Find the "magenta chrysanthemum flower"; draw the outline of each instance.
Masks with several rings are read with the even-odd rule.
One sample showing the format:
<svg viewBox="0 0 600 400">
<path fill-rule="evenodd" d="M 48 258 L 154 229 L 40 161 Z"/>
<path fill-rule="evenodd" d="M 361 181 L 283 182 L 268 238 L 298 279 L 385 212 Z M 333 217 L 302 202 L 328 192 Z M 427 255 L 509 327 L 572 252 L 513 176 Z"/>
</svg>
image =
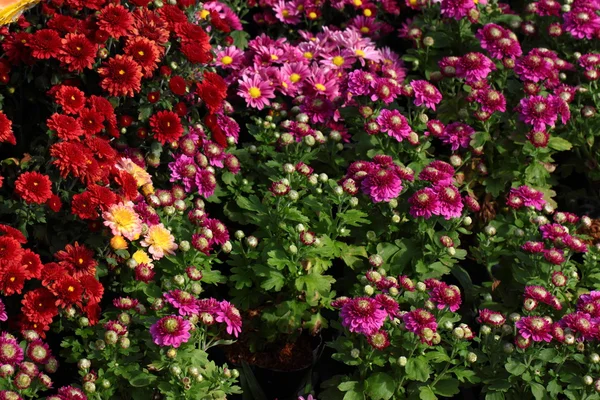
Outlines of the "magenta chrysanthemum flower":
<svg viewBox="0 0 600 400">
<path fill-rule="evenodd" d="M 428 82 L 424 80 L 416 80 L 409 83 L 414 91 L 414 104 L 417 106 L 425 105 L 424 106 L 435 111 L 436 109 L 436 105 L 440 103 L 442 99 L 442 94 L 435 86 Z"/>
<path fill-rule="evenodd" d="M 227 333 L 236 337 L 241 333 L 242 321 L 241 316 L 239 310 L 227 301 L 222 301 L 219 306 L 219 309 L 216 313 L 216 320 L 226 324 L 226 329 Z"/>
<path fill-rule="evenodd" d="M 552 296 L 550 292 L 545 288 L 541 286 L 526 286 L 524 292 L 524 297 L 527 298 L 533 299 L 540 302 L 547 303 Z"/>
<path fill-rule="evenodd" d="M 588 9 L 584 8 L 579 8 L 563 14 L 563 28 L 573 36 L 578 39 L 592 39 L 594 36 L 600 29 L 600 18 L 592 8 Z"/>
<path fill-rule="evenodd" d="M 464 148 L 468 148 L 472 136 L 476 131 L 470 126 L 464 123 L 460 122 L 454 122 L 447 125 L 442 133 L 439 137 L 443 143 L 451 145 L 451 149 L 454 151 L 458 150 L 460 147 Z"/>
<path fill-rule="evenodd" d="M 441 13 L 444 17 L 451 18 L 456 20 L 460 20 L 467 16 L 470 10 L 476 8 L 474 0 L 441 0 Z"/>
<path fill-rule="evenodd" d="M 379 124 L 381 131 L 386 133 L 400 142 L 409 137 L 412 130 L 408 123 L 407 119 L 397 110 L 391 110 L 383 109 L 375 121 Z"/>
<path fill-rule="evenodd" d="M 426 328 L 430 329 L 435 332 L 437 329 L 437 323 L 434 315 L 428 311 L 424 309 L 417 309 L 406 313 L 403 317 L 403 321 L 407 330 L 416 334 L 420 334 L 421 331 Z"/>
<path fill-rule="evenodd" d="M 587 294 L 582 294 L 579 298 L 577 304 L 577 310 L 591 315 L 592 317 L 596 318 L 600 317 L 600 291 L 592 291 Z"/>
<path fill-rule="evenodd" d="M 367 339 L 368 343 L 374 348 L 378 350 L 382 350 L 386 348 L 390 345 L 389 337 L 387 331 L 380 330 L 368 336 Z"/>
<path fill-rule="evenodd" d="M 528 207 L 532 207 L 538 210 L 542 210 L 543 206 L 547 203 L 545 202 L 543 193 L 536 190 L 528 186 L 524 185 L 517 188 L 511 189 L 510 194 L 519 197 L 522 201 L 524 206 Z"/>
<path fill-rule="evenodd" d="M 396 317 L 399 309 L 399 304 L 395 299 L 388 295 L 384 294 L 379 294 L 375 296 L 375 300 L 388 314 L 391 318 Z M 382 279 L 378 280 L 381 281 Z"/>
<path fill-rule="evenodd" d="M 554 248 L 550 249 L 547 249 L 543 250 L 543 255 L 546 260 L 551 263 L 555 265 L 560 265 L 565 262 L 565 258 L 562 250 Z"/>
<path fill-rule="evenodd" d="M 342 321 L 342 325 L 352 332 L 360 333 L 366 335 L 370 335 L 378 331 L 383 325 L 387 317 L 387 312 L 382 309 L 381 305 L 371 298 L 363 297 L 359 297 L 350 300 L 343 305 L 340 314 Z"/>
<path fill-rule="evenodd" d="M 385 201 L 386 203 L 399 196 L 399 195 L 402 190 L 402 181 L 394 171 L 386 169 L 382 169 L 368 175 L 362 182 L 361 186 L 364 193 L 370 196 L 374 203 Z"/>
<path fill-rule="evenodd" d="M 501 92 L 495 90 L 491 90 L 480 90 L 477 94 L 476 99 L 481 106 L 481 110 L 488 113 L 493 113 L 497 111 L 503 112 L 506 111 L 506 100 L 504 96 Z"/>
<path fill-rule="evenodd" d="M 591 315 L 583 312 L 578 311 L 571 314 L 568 314 L 563 317 L 560 322 L 560 325 L 565 328 L 569 328 L 574 332 L 572 333 L 578 334 L 580 340 L 594 340 L 598 334 L 598 325 L 596 321 L 593 321 Z"/>
<path fill-rule="evenodd" d="M 269 100 L 275 97 L 274 92 L 269 82 L 256 75 L 252 77 L 244 76 L 238 81 L 239 84 L 238 95 L 245 99 L 248 106 L 261 110 L 265 107 L 271 105 Z"/>
<path fill-rule="evenodd" d="M 416 218 L 419 217 L 423 217 L 428 220 L 432 215 L 439 213 L 439 202 L 437 194 L 433 189 L 429 188 L 425 188 L 416 192 L 410 197 L 408 201 L 411 206 L 409 211 L 412 216 Z"/>
<path fill-rule="evenodd" d="M 523 244 L 521 248 L 525 251 L 531 253 L 539 253 L 543 252 L 544 248 L 544 243 L 540 242 L 529 241 L 524 244 Z"/>
<path fill-rule="evenodd" d="M 198 189 L 198 193 L 207 198 L 211 196 L 214 192 L 217 186 L 217 182 L 214 173 L 206 169 L 202 169 L 197 172 L 195 176 L 194 181 Z"/>
<path fill-rule="evenodd" d="M 214 316 L 216 316 L 218 311 L 220 310 L 220 302 L 213 298 L 207 298 L 205 299 L 199 299 L 197 302 L 198 308 L 198 312 L 199 314 L 204 313 L 208 313 Z"/>
<path fill-rule="evenodd" d="M 436 304 L 437 308 L 441 310 L 447 307 L 450 311 L 455 312 L 460 308 L 462 301 L 459 288 L 454 285 L 449 285 L 442 283 L 434 287 L 430 294 L 430 300 Z"/>
<path fill-rule="evenodd" d="M 528 124 L 532 125 L 534 130 L 539 131 L 545 131 L 547 126 L 554 127 L 558 116 L 557 104 L 552 96 L 545 97 L 538 95 L 536 96 L 532 96 L 521 99 L 516 111 L 519 111 L 521 120 Z"/>
<path fill-rule="evenodd" d="M 461 57 L 456 67 L 456 76 L 459 78 L 464 78 L 467 83 L 476 82 L 481 80 L 485 80 L 492 70 L 496 69 L 495 64 L 487 57 L 481 53 L 471 52 Z"/>
<path fill-rule="evenodd" d="M 0 301 L 0 321 L 5 322 L 3 321 L 7 321 L 8 317 L 6 312 L 6 308 L 5 305 L 1 299 Z"/>
<path fill-rule="evenodd" d="M 162 318 L 150 327 L 150 331 L 154 343 L 160 346 L 171 346 L 177 348 L 183 343 L 185 343 L 189 340 L 191 327 L 190 323 L 179 316 L 171 315 Z"/>
<path fill-rule="evenodd" d="M 0 337 L 0 363 L 5 364 L 16 365 L 22 362 L 24 357 L 24 353 L 22 348 L 19 345 L 16 339 L 11 335 L 5 332 L 4 331 Z"/>
<path fill-rule="evenodd" d="M 199 309 L 197 303 L 196 299 L 191 293 L 178 289 L 176 289 L 164 294 L 166 301 L 170 304 L 175 308 L 176 308 L 181 316 L 188 316 L 193 314 L 197 314 Z"/>
<path fill-rule="evenodd" d="M 552 326 L 546 319 L 536 316 L 531 317 L 524 317 L 519 320 L 516 324 L 519 333 L 523 338 L 527 339 L 531 339 L 536 342 L 542 342 L 540 341 L 550 342 L 552 339 L 551 330 Z"/>
<path fill-rule="evenodd" d="M 452 186 L 439 186 L 435 188 L 436 194 L 438 201 L 437 214 L 442 216 L 447 220 L 460 217 L 462 213 L 463 207 L 462 199 L 460 194 L 456 187 Z"/>
<path fill-rule="evenodd" d="M 502 314 L 498 312 L 491 310 L 487 309 L 479 310 L 479 316 L 477 320 L 479 323 L 493 326 L 498 327 L 502 326 L 506 321 L 506 317 Z"/>
<path fill-rule="evenodd" d="M 563 238 L 568 236 L 568 230 L 562 225 L 554 223 L 555 224 L 550 224 L 540 225 L 539 229 L 544 239 L 548 239 L 553 241 L 559 238 Z"/>
<path fill-rule="evenodd" d="M 171 172 L 170 182 L 175 182 L 182 181 L 186 192 L 190 192 L 196 188 L 195 177 L 199 169 L 195 162 L 193 157 L 188 156 L 184 154 L 179 154 L 175 156 L 175 161 L 169 163 L 168 166 Z"/>
<path fill-rule="evenodd" d="M 444 186 L 451 185 L 453 181 L 453 177 L 455 172 L 454 168 L 449 164 L 442 161 L 437 160 L 432 162 L 428 165 L 421 171 L 419 175 L 419 179 L 424 180 L 430 182 L 435 185 L 440 185 Z"/>
</svg>

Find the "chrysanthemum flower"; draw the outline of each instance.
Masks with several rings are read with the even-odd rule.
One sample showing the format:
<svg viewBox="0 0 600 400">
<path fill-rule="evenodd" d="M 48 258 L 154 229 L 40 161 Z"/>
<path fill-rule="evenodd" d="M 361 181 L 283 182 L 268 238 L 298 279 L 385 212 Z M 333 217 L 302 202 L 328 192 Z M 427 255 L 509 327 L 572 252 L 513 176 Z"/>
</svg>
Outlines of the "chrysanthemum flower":
<svg viewBox="0 0 600 400">
<path fill-rule="evenodd" d="M 411 332 L 418 334 L 425 328 L 427 328 L 434 332 L 437 330 L 437 324 L 436 319 L 434 315 L 428 311 L 424 309 L 418 309 L 411 311 L 404 314 L 403 319 L 406 329 Z"/>
<path fill-rule="evenodd" d="M 378 350 L 382 350 L 388 347 L 390 344 L 388 332 L 383 330 L 380 330 L 368 336 L 367 339 L 368 343 L 374 348 Z"/>
<path fill-rule="evenodd" d="M 108 211 L 103 212 L 104 225 L 110 228 L 113 235 L 120 235 L 130 240 L 136 240 L 142 232 L 142 223 L 139 217 L 133 209 L 133 203 L 130 202 L 124 203 L 113 204 Z"/>
<path fill-rule="evenodd" d="M 78 114 L 85 106 L 86 99 L 84 92 L 77 88 L 73 86 L 61 85 L 57 92 L 55 94 L 55 98 L 58 105 L 60 105 L 67 114 Z"/>
<path fill-rule="evenodd" d="M 12 127 L 12 121 L 6 117 L 6 115 L 0 110 L 0 143 L 8 143 L 14 145 L 16 144 L 16 139 L 13 132 Z"/>
<path fill-rule="evenodd" d="M 52 196 L 52 184 L 48 176 L 34 171 L 30 172 L 26 172 L 20 175 L 15 182 L 15 193 L 28 203 L 43 204 Z"/>
<path fill-rule="evenodd" d="M 155 138 L 158 141 L 162 144 L 169 142 L 177 141 L 183 133 L 183 127 L 179 116 L 175 112 L 163 110 L 156 113 L 150 119 L 150 125 Z"/>
<path fill-rule="evenodd" d="M 80 282 L 76 279 L 69 275 L 61 275 L 49 288 L 56 297 L 56 304 L 61 307 L 65 308 L 76 304 L 80 304 L 83 293 L 83 288 Z"/>
<path fill-rule="evenodd" d="M 436 105 L 440 103 L 442 99 L 442 95 L 436 87 L 430 83 L 424 80 L 415 80 L 410 82 L 410 85 L 414 91 L 414 104 L 418 106 L 422 105 L 435 111 L 436 109 Z"/>
<path fill-rule="evenodd" d="M 411 207 L 409 211 L 412 216 L 416 218 L 419 217 L 423 217 L 426 219 L 430 218 L 433 215 L 439 213 L 439 202 L 438 197 L 436 193 L 433 189 L 429 188 L 424 188 L 414 193 L 408 200 L 409 204 L 411 204 Z"/>
<path fill-rule="evenodd" d="M 523 338 L 527 339 L 531 338 L 533 341 L 538 342 L 544 341 L 549 343 L 552 339 L 551 330 L 551 324 L 545 319 L 536 315 L 531 317 L 524 317 L 519 320 L 516 324 L 519 333 Z"/>
<path fill-rule="evenodd" d="M 45 325 L 50 324 L 55 316 L 58 314 L 58 308 L 55 303 L 56 299 L 54 295 L 45 287 L 41 287 L 28 291 L 24 296 L 22 300 L 22 312 L 30 321 Z"/>
<path fill-rule="evenodd" d="M 370 196 L 374 203 L 385 201 L 386 203 L 399 196 L 399 195 L 402 190 L 402 182 L 398 175 L 391 169 L 381 169 L 370 174 L 362 181 L 361 186 L 364 193 Z"/>
<path fill-rule="evenodd" d="M 189 339 L 191 326 L 189 322 L 178 316 L 172 315 L 162 318 L 150 327 L 150 331 L 154 343 L 160 346 L 171 346 L 177 349 L 182 343 L 186 343 Z"/>
<path fill-rule="evenodd" d="M 238 81 L 239 85 L 238 94 L 245 99 L 248 106 L 261 110 L 270 104 L 269 99 L 276 97 L 273 90 L 269 83 L 263 80 L 257 75 L 250 77 L 245 75 Z"/>
<path fill-rule="evenodd" d="M 9 364 L 15 366 L 22 362 L 24 357 L 24 353 L 22 349 L 15 338 L 4 331 L 0 337 L 0 362 L 3 364 Z"/>
<path fill-rule="evenodd" d="M 342 319 L 342 324 L 352 332 L 360 333 L 366 335 L 370 335 L 378 331 L 383 325 L 387 316 L 387 312 L 373 299 L 366 297 L 359 297 L 350 300 L 343 305 L 339 315 Z"/>
<path fill-rule="evenodd" d="M 37 339 L 28 344 L 26 352 L 28 358 L 34 362 L 38 364 L 47 364 L 48 360 L 52 354 L 50 350 L 49 346 L 40 339 Z"/>
<path fill-rule="evenodd" d="M 154 41 L 142 36 L 135 36 L 128 39 L 124 49 L 124 53 L 132 58 L 141 67 L 144 77 L 148 78 L 152 76 L 160 61 L 160 50 Z"/>
<path fill-rule="evenodd" d="M 34 58 L 39 59 L 47 59 L 59 56 L 58 55 L 61 47 L 61 38 L 57 31 L 50 29 L 39 29 L 31 36 L 31 40 L 26 45 L 31 48 L 31 53 Z"/>
<path fill-rule="evenodd" d="M 179 289 L 176 289 L 164 294 L 166 301 L 174 307 L 178 311 L 181 316 L 187 316 L 198 313 L 199 309 L 196 298 L 190 293 Z"/>
<path fill-rule="evenodd" d="M 430 300 L 434 302 L 439 310 L 443 309 L 447 307 L 450 311 L 455 312 L 458 310 L 462 302 L 460 291 L 457 286 L 451 285 L 447 285 L 443 283 L 432 289 L 430 296 Z"/>
<path fill-rule="evenodd" d="M 143 76 L 142 69 L 140 65 L 134 61 L 132 57 L 119 54 L 105 62 L 98 70 L 99 75 L 103 78 L 99 85 L 112 96 L 127 96 L 132 97 L 141 90 L 141 80 Z"/>
<path fill-rule="evenodd" d="M 98 47 L 93 43 L 83 34 L 68 33 L 62 40 L 62 46 L 58 58 L 62 63 L 66 65 L 68 70 L 72 72 L 81 72 L 85 69 L 93 68 L 92 67 L 94 63 Z"/>
<path fill-rule="evenodd" d="M 410 133 L 412 130 L 404 116 L 397 110 L 391 110 L 383 109 L 376 120 L 380 127 L 381 131 L 386 133 L 400 142 L 409 137 Z"/>
<path fill-rule="evenodd" d="M 451 186 L 441 186 L 435 187 L 435 189 L 438 201 L 437 215 L 441 215 L 446 219 L 457 218 L 461 216 L 463 208 L 462 199 L 458 190 L 454 186 L 450 185 Z"/>
<path fill-rule="evenodd" d="M 170 231 L 166 229 L 162 223 L 160 224 L 151 226 L 143 239 L 140 243 L 143 247 L 148 247 L 148 252 L 152 255 L 154 260 L 159 260 L 166 254 L 174 254 L 174 252 L 179 246 L 174 242 L 174 238 Z"/>
<path fill-rule="evenodd" d="M 128 34 L 132 29 L 134 20 L 133 17 L 126 8 L 121 5 L 109 4 L 101 10 L 97 17 L 97 22 L 98 28 L 108 33 L 113 38 L 118 39 L 122 36 L 128 35 Z"/>
<path fill-rule="evenodd" d="M 95 275 L 97 262 L 94 258 L 94 251 L 83 245 L 79 245 L 76 241 L 74 245 L 68 244 L 66 245 L 64 250 L 58 251 L 55 255 L 56 259 L 62 261 L 74 278 L 78 278 L 83 275 Z"/>
<path fill-rule="evenodd" d="M 468 12 L 476 7 L 474 0 L 441 0 L 441 14 L 445 17 L 460 20 L 467 16 Z"/>
<path fill-rule="evenodd" d="M 479 312 L 479 316 L 477 320 L 479 323 L 484 324 L 490 325 L 495 327 L 499 327 L 503 325 L 506 321 L 506 317 L 499 312 L 487 309 L 480 309 Z"/>
<path fill-rule="evenodd" d="M 242 319 L 239 310 L 227 301 L 221 301 L 218 310 L 216 310 L 216 316 L 215 318 L 217 322 L 221 322 L 226 324 L 226 330 L 228 334 L 233 335 L 237 338 L 241 331 L 242 323 Z"/>
</svg>

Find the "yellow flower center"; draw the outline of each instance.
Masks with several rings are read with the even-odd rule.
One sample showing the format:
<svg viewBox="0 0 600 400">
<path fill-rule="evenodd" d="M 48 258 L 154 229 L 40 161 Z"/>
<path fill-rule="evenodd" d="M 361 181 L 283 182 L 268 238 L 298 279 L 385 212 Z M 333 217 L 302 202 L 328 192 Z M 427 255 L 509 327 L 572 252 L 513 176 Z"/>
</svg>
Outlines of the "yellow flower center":
<svg viewBox="0 0 600 400">
<path fill-rule="evenodd" d="M 279 57 L 277 55 L 273 54 L 270 56 L 271 60 L 275 61 L 279 59 Z"/>
<path fill-rule="evenodd" d="M 70 292 L 74 292 L 74 287 L 72 286 L 70 286 L 66 289 Z"/>
<path fill-rule="evenodd" d="M 144 56 L 145 55 L 144 51 L 140 50 L 139 52 L 138 50 L 138 55 L 140 56 Z"/>
<path fill-rule="evenodd" d="M 125 73 L 125 71 L 121 69 L 121 70 L 118 71 L 119 75 L 124 75 Z"/>
<path fill-rule="evenodd" d="M 297 83 L 301 78 L 301 76 L 300 75 L 296 73 L 292 73 L 289 78 L 292 83 Z"/>
<path fill-rule="evenodd" d="M 338 55 L 339 56 L 335 56 L 332 60 L 332 63 L 337 66 L 339 67 L 343 65 L 345 60 L 344 59 L 343 57 Z"/>
<path fill-rule="evenodd" d="M 326 87 L 322 84 L 318 83 L 313 87 L 319 91 L 325 91 L 326 89 Z"/>
<path fill-rule="evenodd" d="M 259 88 L 255 87 L 251 87 L 248 92 L 253 99 L 259 98 L 261 95 L 261 91 Z"/>
<path fill-rule="evenodd" d="M 287 9 L 283 9 L 285 10 L 282 10 L 282 15 L 285 19 L 286 18 L 289 16 L 289 11 Z"/>
<path fill-rule="evenodd" d="M 369 33 L 369 31 L 370 31 L 368 27 L 364 26 L 360 28 L 360 30 L 361 32 L 367 34 L 365 33 Z"/>
<path fill-rule="evenodd" d="M 307 51 L 308 52 L 304 52 L 303 56 L 308 59 L 312 59 L 313 58 L 313 54 L 312 53 Z"/>
<path fill-rule="evenodd" d="M 207 10 L 202 10 L 199 15 L 201 19 L 206 19 L 210 14 L 211 13 Z"/>
<path fill-rule="evenodd" d="M 362 5 L 363 4 L 362 0 L 354 0 L 353 3 L 354 5 L 358 7 Z"/>
<path fill-rule="evenodd" d="M 223 56 L 221 60 L 222 64 L 227 65 L 228 65 L 232 64 L 233 60 L 233 58 L 229 56 Z"/>
<path fill-rule="evenodd" d="M 363 57 L 365 56 L 365 52 L 361 49 L 356 49 L 355 51 L 355 55 L 359 57 Z"/>
<path fill-rule="evenodd" d="M 309 19 L 316 19 L 317 17 L 317 13 L 315 12 L 310 12 L 308 15 Z"/>
</svg>

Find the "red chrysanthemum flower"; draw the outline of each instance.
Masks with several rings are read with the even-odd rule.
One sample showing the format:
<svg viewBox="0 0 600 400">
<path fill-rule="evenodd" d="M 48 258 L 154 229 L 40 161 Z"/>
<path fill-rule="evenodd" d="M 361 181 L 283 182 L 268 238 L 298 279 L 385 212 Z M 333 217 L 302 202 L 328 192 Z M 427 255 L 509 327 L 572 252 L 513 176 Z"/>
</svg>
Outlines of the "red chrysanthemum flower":
<svg viewBox="0 0 600 400">
<path fill-rule="evenodd" d="M 55 132 L 60 139 L 65 140 L 79 140 L 79 137 L 83 135 L 84 132 L 79 121 L 72 117 L 63 114 L 59 114 L 55 113 L 47 120 L 47 125 L 49 129 Z"/>
<path fill-rule="evenodd" d="M 40 258 L 38 254 L 29 249 L 24 249 L 24 251 L 21 259 L 21 263 L 26 270 L 29 279 L 34 278 L 39 279 L 41 275 L 41 272 L 43 265 Z"/>
<path fill-rule="evenodd" d="M 41 287 L 27 292 L 22 299 L 22 304 L 23 306 L 21 310 L 28 320 L 32 322 L 44 325 L 49 325 L 52 321 L 54 316 L 58 315 L 58 309 L 55 303 L 56 299 L 52 293 L 46 287 Z"/>
<path fill-rule="evenodd" d="M 20 244 L 17 240 L 10 236 L 0 236 L 0 267 L 5 267 L 11 264 L 19 264 L 20 261 L 24 252 L 24 251 Z"/>
<path fill-rule="evenodd" d="M 0 290 L 4 295 L 9 296 L 16 293 L 19 294 L 21 293 L 24 286 L 25 281 L 29 278 L 27 271 L 24 266 L 21 265 L 21 263 L 11 263 L 6 266 L 0 273 Z"/>
<path fill-rule="evenodd" d="M 81 72 L 87 68 L 92 68 L 94 63 L 97 51 L 97 45 L 93 43 L 83 34 L 77 34 L 69 33 L 62 41 L 62 46 L 58 58 L 62 63 L 66 65 L 68 70 L 72 72 Z"/>
<path fill-rule="evenodd" d="M 85 246 L 75 242 L 74 245 L 69 244 L 64 247 L 66 248 L 55 253 L 55 258 L 58 259 L 66 267 L 71 276 L 78 278 L 84 275 L 95 275 L 97 262 L 94 258 L 94 252 Z"/>
<path fill-rule="evenodd" d="M 197 84 L 196 92 L 198 95 L 204 102 L 211 113 L 214 113 L 220 109 L 227 96 L 227 85 L 221 76 L 215 73 L 209 72 L 204 72 L 202 81 Z"/>
<path fill-rule="evenodd" d="M 61 85 L 55 94 L 55 98 L 58 105 L 60 105 L 67 114 L 76 114 L 80 112 L 84 107 L 86 101 L 84 92 L 77 88 L 72 86 Z"/>
<path fill-rule="evenodd" d="M 67 271 L 64 266 L 58 263 L 52 262 L 43 265 L 41 276 L 42 284 L 45 287 L 47 287 L 62 277 L 67 275 Z"/>
<path fill-rule="evenodd" d="M 131 56 L 117 55 L 105 63 L 98 69 L 98 73 L 103 77 L 100 86 L 112 96 L 126 96 L 133 97 L 135 93 L 140 91 L 141 87 L 141 80 L 143 76 L 141 66 L 135 62 Z"/>
<path fill-rule="evenodd" d="M 52 16 L 52 17 L 47 23 L 48 28 L 54 29 L 58 31 L 62 34 L 66 34 L 73 33 L 80 31 L 84 22 L 84 21 L 73 17 L 57 13 Z"/>
<path fill-rule="evenodd" d="M 133 200 L 138 197 L 139 194 L 137 188 L 137 182 L 133 176 L 129 173 L 123 170 L 115 177 L 115 181 L 121 188 L 122 194 L 125 199 L 129 200 Z"/>
<path fill-rule="evenodd" d="M 186 21 L 175 26 L 175 32 L 182 42 L 197 42 L 202 43 L 206 48 L 206 46 L 210 47 L 209 40 L 211 39 L 201 26 Z"/>
<path fill-rule="evenodd" d="M 64 275 L 56 281 L 49 288 L 56 297 L 55 305 L 66 308 L 72 305 L 79 304 L 81 303 L 81 299 L 83 292 L 83 288 L 79 281 L 71 276 L 67 275 Z"/>
<path fill-rule="evenodd" d="M 16 139 L 13 132 L 12 127 L 12 121 L 0 110 L 0 143 L 5 143 L 3 142 L 9 143 L 16 146 Z"/>
<path fill-rule="evenodd" d="M 100 113 L 94 110 L 90 109 L 83 109 L 80 113 L 78 120 L 86 136 L 91 136 L 101 132 L 104 128 L 103 121 L 104 123 L 104 116 Z"/>
<path fill-rule="evenodd" d="M 62 177 L 65 178 L 70 174 L 72 174 L 76 177 L 80 177 L 84 175 L 93 159 L 93 155 L 91 153 L 86 147 L 79 143 L 69 142 L 59 142 L 52 145 L 50 149 L 50 155 L 55 158 L 54 165 L 57 166 Z"/>
<path fill-rule="evenodd" d="M 150 124 L 156 140 L 157 140 L 162 144 L 169 142 L 177 141 L 183 133 L 183 127 L 181 123 L 180 118 L 177 114 L 171 111 L 159 111 L 150 118 Z"/>
<path fill-rule="evenodd" d="M 19 243 L 22 244 L 28 243 L 26 238 L 22 233 L 22 232 L 15 228 L 8 226 L 9 225 L 0 224 L 0 237 L 8 237 L 13 239 Z M 0 260 L 2 260 L 2 258 L 0 255 Z"/>
<path fill-rule="evenodd" d="M 46 202 L 51 197 L 52 193 L 51 189 L 52 185 L 48 176 L 47 176 L 34 171 L 32 172 L 26 172 L 20 175 L 15 182 L 15 193 L 28 203 L 32 203 L 41 204 Z"/>
<path fill-rule="evenodd" d="M 88 319 L 91 326 L 96 325 L 99 321 L 100 316 L 101 312 L 101 308 L 98 302 L 88 302 L 82 309 L 85 313 Z"/>
<path fill-rule="evenodd" d="M 96 204 L 95 200 L 89 192 L 83 192 L 83 193 L 74 195 L 72 200 L 71 209 L 73 214 L 84 220 L 91 219 L 96 219 L 100 216 L 96 208 L 97 204 Z"/>
<path fill-rule="evenodd" d="M 31 40 L 26 44 L 31 48 L 32 56 L 37 59 L 47 59 L 58 56 L 62 44 L 60 36 L 57 31 L 50 29 L 40 29 L 31 36 Z"/>
<path fill-rule="evenodd" d="M 165 20 L 170 31 L 174 30 L 177 24 L 186 22 L 188 21 L 187 17 L 184 12 L 175 5 L 169 5 L 165 5 L 159 9 L 159 14 Z"/>
<path fill-rule="evenodd" d="M 173 76 L 169 81 L 169 87 L 170 89 L 175 95 L 182 96 L 186 94 L 187 85 L 185 79 L 184 79 L 180 76 Z"/>
<path fill-rule="evenodd" d="M 84 294 L 85 298 L 92 302 L 98 303 L 102 298 L 104 292 L 104 288 L 102 284 L 92 275 L 82 275 L 79 280 L 84 290 Z"/>
<path fill-rule="evenodd" d="M 2 41 L 2 47 L 12 65 L 19 65 L 22 63 L 31 64 L 36 61 L 31 55 L 31 49 L 26 45 L 31 41 L 32 34 L 25 32 L 17 32 L 9 35 Z"/>
<path fill-rule="evenodd" d="M 144 37 L 138 36 L 137 37 L 129 38 L 125 47 L 124 52 L 140 65 L 144 74 L 144 77 L 148 78 L 151 77 L 154 72 L 157 68 L 160 61 L 160 50 L 154 41 Z"/>
<path fill-rule="evenodd" d="M 211 24 L 215 29 L 225 33 L 227 33 L 231 32 L 231 28 L 225 19 L 220 17 L 219 13 L 214 10 L 210 10 L 210 20 Z"/>
<path fill-rule="evenodd" d="M 97 185 L 89 185 L 88 190 L 101 210 L 102 211 L 107 211 L 112 205 L 117 203 L 119 199 L 116 194 L 112 192 L 109 188 Z"/>
<path fill-rule="evenodd" d="M 205 46 L 200 43 L 192 42 L 188 42 L 181 45 L 181 50 L 184 55 L 191 63 L 198 64 L 206 64 L 212 61 L 213 56 L 209 50 Z"/>
<path fill-rule="evenodd" d="M 165 43 L 169 40 L 169 30 L 167 26 L 167 22 L 155 12 L 146 8 L 138 8 L 133 12 L 134 20 L 134 28 L 133 33 L 136 35 L 145 37 L 161 45 Z"/>
<path fill-rule="evenodd" d="M 108 34 L 117 39 L 128 34 L 133 27 L 134 20 L 133 17 L 126 8 L 120 5 L 110 4 L 101 10 L 98 16 L 97 21 L 98 28 L 107 32 Z"/>
</svg>

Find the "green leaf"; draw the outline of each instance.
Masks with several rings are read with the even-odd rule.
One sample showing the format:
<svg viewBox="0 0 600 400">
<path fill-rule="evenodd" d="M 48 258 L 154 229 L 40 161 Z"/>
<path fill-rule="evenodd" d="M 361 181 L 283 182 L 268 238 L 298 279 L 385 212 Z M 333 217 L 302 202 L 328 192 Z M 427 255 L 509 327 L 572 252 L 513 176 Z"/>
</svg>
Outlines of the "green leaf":
<svg viewBox="0 0 600 400">
<path fill-rule="evenodd" d="M 526 370 L 527 368 L 525 364 L 513 360 L 509 360 L 509 362 L 505 365 L 505 369 L 512 375 L 518 375 L 516 376 L 523 374 Z"/>
<path fill-rule="evenodd" d="M 451 397 L 456 394 L 460 392 L 459 388 L 459 384 L 458 380 L 450 378 L 446 378 L 441 380 L 435 385 L 434 390 L 435 393 L 444 397 Z"/>
<path fill-rule="evenodd" d="M 555 349 L 549 348 L 541 351 L 537 353 L 537 357 L 538 359 L 546 362 L 550 362 L 558 356 L 558 351 Z"/>
<path fill-rule="evenodd" d="M 421 386 L 419 389 L 420 392 L 419 397 L 422 400 L 436 400 L 437 398 L 432 389 L 428 386 Z"/>
<path fill-rule="evenodd" d="M 338 213 L 337 215 L 341 220 L 343 224 L 357 227 L 363 225 L 368 224 L 370 221 L 364 217 L 368 217 L 368 214 L 362 211 L 355 209 L 351 209 L 343 213 Z"/>
<path fill-rule="evenodd" d="M 283 274 L 278 271 L 274 270 L 270 270 L 267 276 L 267 279 L 262 282 L 260 286 L 266 290 L 271 290 L 280 291 L 285 283 L 285 278 Z"/>
<path fill-rule="evenodd" d="M 258 197 L 253 195 L 248 198 L 242 196 L 236 197 L 236 204 L 241 208 L 249 211 L 253 211 L 257 213 L 265 213 L 267 208 L 263 205 Z"/>
<path fill-rule="evenodd" d="M 347 392 L 346 392 L 343 398 L 343 400 L 364 400 L 365 398 L 364 394 L 360 392 L 352 390 L 351 390 Z"/>
<path fill-rule="evenodd" d="M 543 400 L 547 398 L 547 394 L 545 388 L 541 384 L 533 382 L 530 382 L 531 389 L 534 396 L 536 400 Z"/>
<path fill-rule="evenodd" d="M 490 392 L 486 394 L 485 400 L 504 400 L 505 398 L 504 394 L 500 392 Z"/>
<path fill-rule="evenodd" d="M 557 398 L 557 395 L 562 391 L 562 387 L 561 386 L 556 380 L 553 380 L 548 383 L 546 389 L 552 398 Z"/>
<path fill-rule="evenodd" d="M 328 275 L 321 275 L 317 273 L 310 273 L 312 274 L 303 275 L 296 279 L 295 284 L 296 288 L 300 291 L 304 289 L 306 293 L 306 297 L 307 303 L 311 304 L 310 300 L 316 298 L 316 294 L 325 295 L 329 293 L 331 289 L 331 284 L 335 282 L 334 278 Z"/>
<path fill-rule="evenodd" d="M 568 141 L 562 138 L 555 136 L 550 136 L 548 144 L 548 147 L 555 150 L 560 151 L 566 151 L 571 149 L 572 148 L 572 144 Z"/>
<path fill-rule="evenodd" d="M 431 373 L 431 369 L 428 363 L 421 358 L 410 358 L 407 362 L 405 369 L 408 379 L 415 381 L 427 382 Z"/>
<path fill-rule="evenodd" d="M 157 377 L 147 372 L 141 371 L 137 371 L 134 375 L 129 378 L 129 384 L 134 387 L 142 387 L 150 385 L 153 382 L 157 379 Z"/>
<path fill-rule="evenodd" d="M 249 33 L 243 30 L 237 30 L 230 32 L 230 35 L 233 40 L 233 44 L 238 48 L 242 50 L 243 50 L 247 47 L 248 43 Z"/>
<path fill-rule="evenodd" d="M 366 383 L 366 391 L 369 396 L 374 400 L 388 400 L 392 398 L 394 394 L 396 385 L 394 379 L 389 375 L 383 372 L 373 373 L 367 380 Z"/>
</svg>

